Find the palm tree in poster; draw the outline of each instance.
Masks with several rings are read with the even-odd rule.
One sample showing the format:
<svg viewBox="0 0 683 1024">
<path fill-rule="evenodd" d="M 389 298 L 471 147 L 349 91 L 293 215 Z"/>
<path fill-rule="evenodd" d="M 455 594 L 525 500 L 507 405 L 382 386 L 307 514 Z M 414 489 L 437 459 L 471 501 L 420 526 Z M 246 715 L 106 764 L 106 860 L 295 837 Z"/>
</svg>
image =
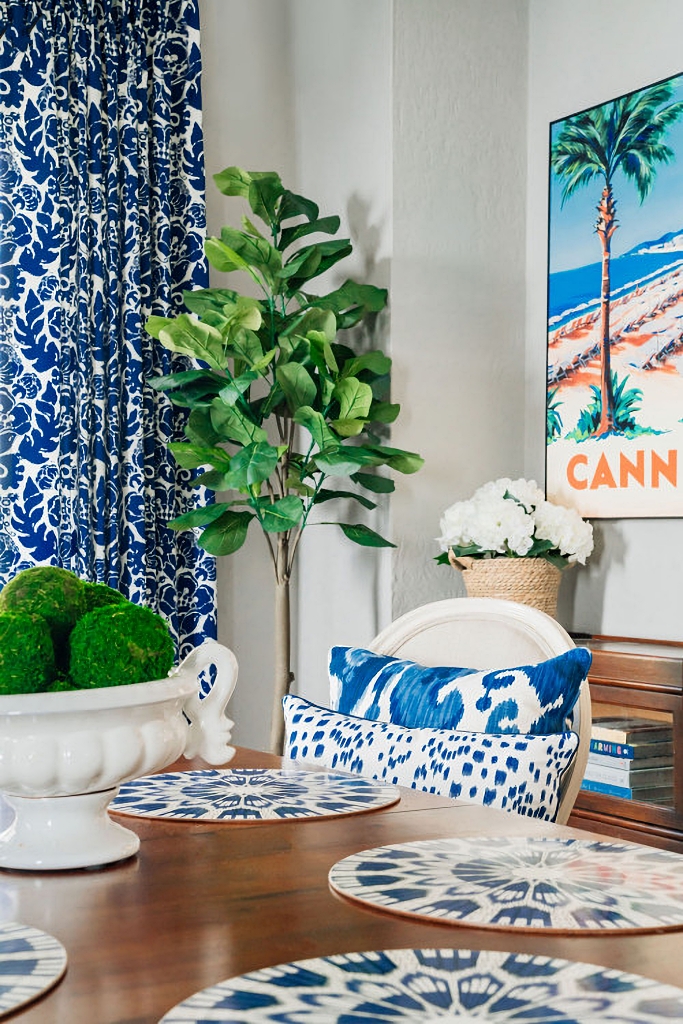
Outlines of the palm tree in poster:
<svg viewBox="0 0 683 1024">
<path fill-rule="evenodd" d="M 610 273 L 611 239 L 618 225 L 613 187 L 614 177 L 618 170 L 634 183 L 642 204 L 652 187 L 658 164 L 671 161 L 675 153 L 662 141 L 666 131 L 683 113 L 683 102 L 670 103 L 673 88 L 667 82 L 656 85 L 591 109 L 566 119 L 551 151 L 551 168 L 563 182 L 562 205 L 580 188 L 596 178 L 605 179 L 599 206 L 596 230 L 602 246 L 602 265 L 600 311 L 600 343 L 601 365 L 600 379 L 601 415 L 595 434 L 602 435 L 614 430 L 614 394 L 610 358 Z"/>
</svg>

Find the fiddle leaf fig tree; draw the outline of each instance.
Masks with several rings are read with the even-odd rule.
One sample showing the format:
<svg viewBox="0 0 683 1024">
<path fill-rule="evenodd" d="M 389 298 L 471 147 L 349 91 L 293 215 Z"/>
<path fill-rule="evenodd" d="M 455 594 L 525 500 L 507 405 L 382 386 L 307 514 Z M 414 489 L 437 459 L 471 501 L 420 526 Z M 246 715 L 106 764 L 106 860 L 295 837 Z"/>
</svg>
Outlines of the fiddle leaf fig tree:
<svg viewBox="0 0 683 1024">
<path fill-rule="evenodd" d="M 169 446 L 181 468 L 202 470 L 194 482 L 219 494 L 215 502 L 180 516 L 169 524 L 176 530 L 199 530 L 198 545 L 216 556 L 232 554 L 242 546 L 252 523 L 262 530 L 274 568 L 276 673 L 271 736 L 272 750 L 280 751 L 283 737 L 282 698 L 291 685 L 289 587 L 298 547 L 314 507 L 336 498 L 352 499 L 367 510 L 377 507 L 371 496 L 390 493 L 395 485 L 386 470 L 412 474 L 423 464 L 420 455 L 385 445 L 377 426 L 395 421 L 400 406 L 385 400 L 391 360 L 379 350 L 357 353 L 338 336 L 386 307 L 387 290 L 349 280 L 323 296 L 309 291 L 309 284 L 353 252 L 349 239 L 333 239 L 341 224 L 338 216 L 320 217 L 317 204 L 286 189 L 277 174 L 230 167 L 214 177 L 220 192 L 246 200 L 255 220 L 243 215 L 241 228 L 223 227 L 220 236 L 206 239 L 206 256 L 216 271 L 245 273 L 257 298 L 218 286 L 184 293 L 187 312 L 171 318 L 150 316 L 145 328 L 169 350 L 192 357 L 201 367 L 151 379 L 152 386 L 189 411 L 185 429 L 186 440 Z M 351 542 L 370 547 L 394 546 L 366 525 L 332 520 Z M 334 481 L 341 476 L 351 481 L 341 490 Z"/>
</svg>

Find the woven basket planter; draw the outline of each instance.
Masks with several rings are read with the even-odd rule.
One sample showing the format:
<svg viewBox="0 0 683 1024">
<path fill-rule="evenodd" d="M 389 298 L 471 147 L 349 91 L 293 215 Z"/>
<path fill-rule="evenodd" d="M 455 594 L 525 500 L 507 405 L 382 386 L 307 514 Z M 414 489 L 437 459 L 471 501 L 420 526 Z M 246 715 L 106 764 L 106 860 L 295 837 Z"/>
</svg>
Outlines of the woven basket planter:
<svg viewBox="0 0 683 1024">
<path fill-rule="evenodd" d="M 504 557 L 485 559 L 462 556 L 458 558 L 449 549 L 449 563 L 462 573 L 468 597 L 488 597 L 513 601 L 539 609 L 554 617 L 556 612 L 559 588 L 562 572 L 543 558 L 516 558 Z"/>
</svg>

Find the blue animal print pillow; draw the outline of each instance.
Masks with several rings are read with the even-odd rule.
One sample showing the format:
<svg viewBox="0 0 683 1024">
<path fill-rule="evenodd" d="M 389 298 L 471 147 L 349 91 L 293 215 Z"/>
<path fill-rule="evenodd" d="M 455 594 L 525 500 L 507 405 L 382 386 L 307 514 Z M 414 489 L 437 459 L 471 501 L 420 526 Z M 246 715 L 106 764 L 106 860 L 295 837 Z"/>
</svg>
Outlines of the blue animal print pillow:
<svg viewBox="0 0 683 1024">
<path fill-rule="evenodd" d="M 332 647 L 329 660 L 330 703 L 333 710 L 367 719 L 388 722 L 412 728 L 421 727 L 455 729 L 468 732 L 549 734 L 563 732 L 570 723 L 569 717 L 591 663 L 592 655 L 588 649 L 577 647 L 538 664 L 495 670 L 479 671 L 470 668 L 430 667 L 353 647 Z"/>
<path fill-rule="evenodd" d="M 427 728 L 412 729 L 348 716 L 318 706 L 296 696 L 288 695 L 283 700 L 285 720 L 285 756 L 293 760 L 318 764 L 329 769 L 343 770 L 380 781 L 426 791 L 480 805 L 498 808 L 545 820 L 555 820 L 559 804 L 561 780 L 578 747 L 578 736 L 570 731 L 548 736 L 523 734 L 501 735 Z"/>
</svg>

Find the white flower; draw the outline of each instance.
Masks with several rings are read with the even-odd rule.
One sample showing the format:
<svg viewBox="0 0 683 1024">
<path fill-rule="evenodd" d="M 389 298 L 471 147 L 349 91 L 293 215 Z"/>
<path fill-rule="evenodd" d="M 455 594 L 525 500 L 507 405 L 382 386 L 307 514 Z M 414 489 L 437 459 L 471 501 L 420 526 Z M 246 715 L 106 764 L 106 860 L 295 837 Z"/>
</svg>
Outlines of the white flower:
<svg viewBox="0 0 683 1024">
<path fill-rule="evenodd" d="M 528 481 L 522 478 L 509 482 L 508 492 L 524 505 L 527 511 L 532 511 L 534 507 L 545 500 L 544 492 L 538 486 L 535 480 Z"/>
<path fill-rule="evenodd" d="M 511 555 L 522 557 L 527 555 L 556 556 L 568 562 L 585 562 L 593 549 L 593 529 L 590 523 L 585 522 L 576 511 L 546 501 L 543 493 L 534 480 L 501 478 L 485 484 L 478 488 L 469 500 L 458 502 L 446 509 L 440 521 L 441 535 L 438 540 L 442 550 L 456 549 L 456 554 Z M 553 546 L 549 549 L 532 551 L 536 541 L 548 541 Z"/>
<path fill-rule="evenodd" d="M 591 524 L 584 521 L 575 510 L 543 501 L 536 509 L 534 515 L 536 522 L 536 536 L 540 539 L 549 540 L 562 556 L 566 556 L 570 562 L 580 561 L 583 565 L 593 549 L 593 529 Z"/>
</svg>

